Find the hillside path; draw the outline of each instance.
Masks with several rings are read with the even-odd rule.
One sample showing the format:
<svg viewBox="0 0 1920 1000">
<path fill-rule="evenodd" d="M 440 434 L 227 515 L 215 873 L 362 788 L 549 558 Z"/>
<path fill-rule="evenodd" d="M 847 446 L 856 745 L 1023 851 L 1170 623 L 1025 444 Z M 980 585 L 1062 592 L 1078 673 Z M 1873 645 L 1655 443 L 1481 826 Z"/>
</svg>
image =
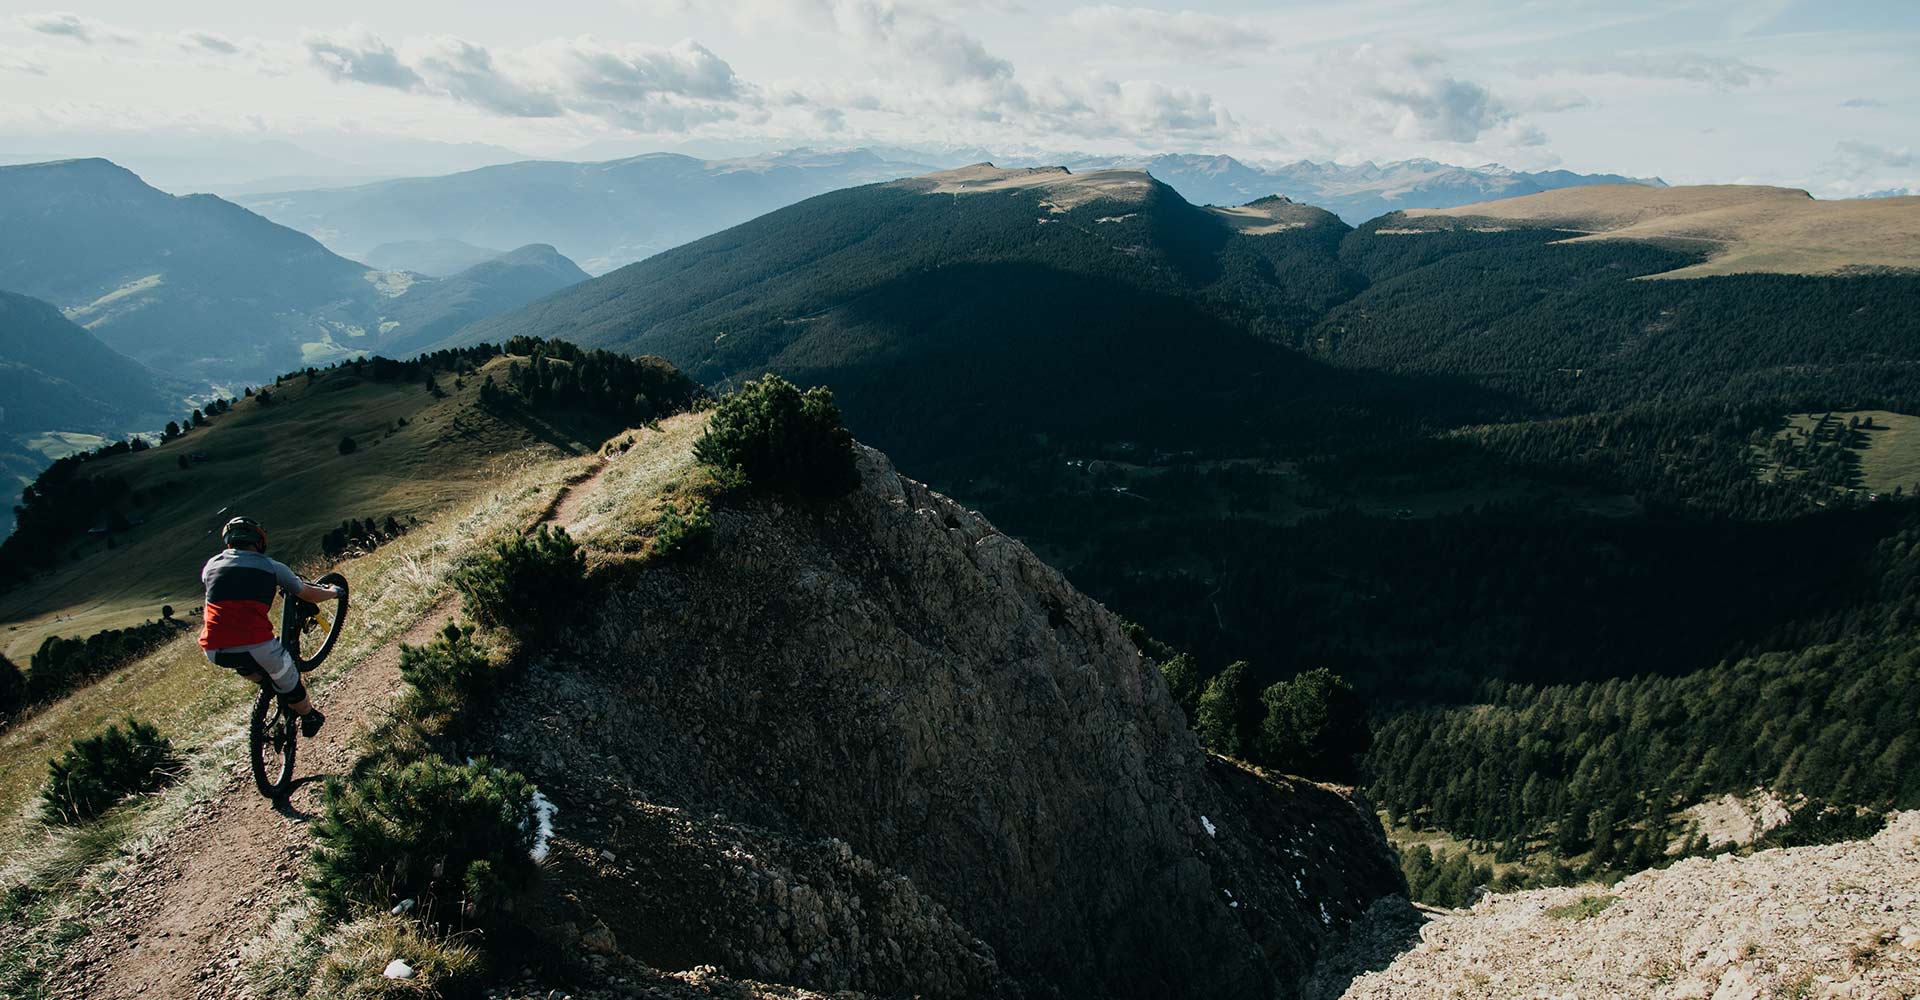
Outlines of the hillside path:
<svg viewBox="0 0 1920 1000">
<path fill-rule="evenodd" d="M 236 756 L 220 791 L 194 805 L 185 820 L 115 877 L 108 900 L 86 915 L 92 932 L 72 947 L 65 965 L 49 984 L 49 996 L 91 1000 L 225 1000 L 251 996 L 244 978 L 244 945 L 268 930 L 266 922 L 301 891 L 311 845 L 308 826 L 318 812 L 325 777 L 343 775 L 352 766 L 354 738 L 377 722 L 385 705 L 399 693 L 400 644 L 423 645 L 458 615 L 458 600 L 449 595 L 400 636 L 339 676 L 317 701 L 329 720 L 317 738 L 300 742 L 295 789 L 283 807 L 257 794 L 247 760 Z M 572 524 L 605 464 L 563 489 L 539 523 Z"/>
<path fill-rule="evenodd" d="M 578 522 L 584 514 L 586 500 L 596 492 L 602 478 L 612 463 L 603 455 L 596 466 L 588 472 L 570 479 L 556 495 L 544 518 L 534 524 L 549 523 L 568 529 Z"/>
</svg>

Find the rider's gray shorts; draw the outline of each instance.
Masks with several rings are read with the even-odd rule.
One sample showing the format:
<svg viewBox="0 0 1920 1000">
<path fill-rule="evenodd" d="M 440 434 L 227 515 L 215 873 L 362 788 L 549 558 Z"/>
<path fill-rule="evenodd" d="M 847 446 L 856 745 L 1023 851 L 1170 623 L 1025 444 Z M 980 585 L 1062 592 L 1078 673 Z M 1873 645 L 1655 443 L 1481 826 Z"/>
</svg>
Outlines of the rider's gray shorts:
<svg viewBox="0 0 1920 1000">
<path fill-rule="evenodd" d="M 263 673 L 268 677 L 277 693 L 284 695 L 292 693 L 300 686 L 301 680 L 299 670 L 277 636 L 269 641 L 249 646 L 205 651 L 206 658 L 211 662 L 243 674 Z"/>
</svg>

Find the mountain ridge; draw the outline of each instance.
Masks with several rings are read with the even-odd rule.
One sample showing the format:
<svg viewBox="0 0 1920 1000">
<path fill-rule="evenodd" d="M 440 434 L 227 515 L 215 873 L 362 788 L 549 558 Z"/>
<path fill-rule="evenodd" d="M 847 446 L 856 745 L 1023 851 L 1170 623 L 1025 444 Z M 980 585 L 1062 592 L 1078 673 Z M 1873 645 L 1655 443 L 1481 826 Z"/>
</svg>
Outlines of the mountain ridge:
<svg viewBox="0 0 1920 1000">
<path fill-rule="evenodd" d="M 159 371 L 228 383 L 269 377 L 290 367 L 352 356 L 413 335 L 414 328 L 441 321 L 453 326 L 564 286 L 580 274 L 520 257 L 518 272 L 494 268 L 460 279 L 429 279 L 378 271 L 335 255 L 318 241 L 213 195 L 173 196 L 145 184 L 137 175 L 102 158 L 0 167 L 0 224 L 9 229 L 14 253 L 0 260 L 0 286 L 50 301 L 108 345 Z M 454 280 L 467 294 L 447 293 L 439 307 L 419 303 L 426 289 Z M 482 292 L 487 280 L 498 280 L 503 287 Z"/>
<path fill-rule="evenodd" d="M 1495 164 L 1464 167 L 1423 158 L 1352 165 L 1303 159 L 1274 165 L 1253 165 L 1223 154 L 1162 154 L 1153 156 L 1069 158 L 1063 162 L 1069 167 L 1126 168 L 1144 169 L 1197 204 L 1238 205 L 1266 195 L 1277 194 L 1332 211 L 1352 226 L 1402 208 L 1425 207 L 1439 208 L 1566 187 L 1627 182 L 1664 188 L 1659 178 L 1630 178 L 1614 174 L 1584 174 L 1561 170 L 1535 172 L 1517 171 Z"/>
<path fill-rule="evenodd" d="M 866 150 L 824 151 L 803 148 L 726 160 L 705 160 L 677 153 L 648 153 L 602 161 L 525 160 L 436 177 L 405 178 L 352 187 L 241 196 L 240 203 L 289 226 L 318 234 L 350 256 L 395 241 L 450 238 L 481 246 L 553 243 L 592 272 L 601 273 L 827 190 L 924 172 L 924 165 L 888 163 Z"/>
<path fill-rule="evenodd" d="M 1802 189 L 1752 185 L 1702 185 L 1659 189 L 1617 185 L 1595 185 L 1443 209 L 1414 209 L 1403 214 L 1412 230 L 1428 219 L 1477 219 L 1566 228 L 1585 233 L 1575 241 L 1634 240 L 1651 243 L 1686 242 L 1708 246 L 1707 261 L 1661 274 L 1662 279 L 1745 273 L 1823 275 L 1888 271 L 1920 272 L 1920 196 L 1821 201 Z"/>
</svg>

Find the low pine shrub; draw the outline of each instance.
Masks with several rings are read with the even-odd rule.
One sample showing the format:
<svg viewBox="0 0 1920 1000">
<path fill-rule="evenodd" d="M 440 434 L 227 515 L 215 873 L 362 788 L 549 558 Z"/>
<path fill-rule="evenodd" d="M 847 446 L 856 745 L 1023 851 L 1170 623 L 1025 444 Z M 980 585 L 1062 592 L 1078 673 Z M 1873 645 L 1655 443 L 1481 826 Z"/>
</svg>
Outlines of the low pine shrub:
<svg viewBox="0 0 1920 1000">
<path fill-rule="evenodd" d="M 15 665 L 3 655 L 0 655 L 0 724 L 12 717 L 24 706 L 26 698 L 26 683 L 21 673 Z"/>
<path fill-rule="evenodd" d="M 311 887 L 316 899 L 334 914 L 365 906 L 385 908 L 398 899 L 415 899 L 421 907 L 437 907 L 440 912 L 486 913 L 503 907 L 534 870 L 531 855 L 537 824 L 532 785 L 516 772 L 491 766 L 484 758 L 464 765 L 429 756 L 407 763 L 385 760 L 346 779 L 330 779 L 325 791 L 322 817 L 315 824 L 314 874 Z"/>
<path fill-rule="evenodd" d="M 503 627 L 523 637 L 537 637 L 555 630 L 578 604 L 585 591 L 585 555 L 564 529 L 542 524 L 533 535 L 515 534 L 498 538 L 463 563 L 453 574 L 453 585 L 462 593 L 464 610 L 471 619 L 484 627 Z"/>
<path fill-rule="evenodd" d="M 419 720 L 449 717 L 463 706 L 485 696 L 491 689 L 499 668 L 497 659 L 474 640 L 475 627 L 470 624 L 449 623 L 435 639 L 423 646 L 401 645 L 399 668 L 402 679 L 410 685 L 406 706 L 408 713 Z"/>
<path fill-rule="evenodd" d="M 1766 833 L 1756 846 L 1762 848 L 1815 846 L 1871 838 L 1885 828 L 1888 817 L 1879 813 L 1813 800 L 1803 804 L 1793 813 L 1789 822 Z"/>
<path fill-rule="evenodd" d="M 153 727 L 129 717 L 124 728 L 114 723 L 98 734 L 74 741 L 70 750 L 49 764 L 49 779 L 43 791 L 43 812 L 48 822 L 79 823 L 98 816 L 127 796 L 152 792 L 170 780 L 179 762 L 171 743 Z"/>
<path fill-rule="evenodd" d="M 818 386 L 803 392 L 782 378 L 770 374 L 743 387 L 719 403 L 704 434 L 695 442 L 694 455 L 700 462 L 722 470 L 735 470 L 754 488 L 772 491 L 789 491 L 812 497 L 835 497 L 851 491 L 859 482 L 851 436 L 844 426 L 830 390 Z"/>
<path fill-rule="evenodd" d="M 702 500 L 694 500 L 684 514 L 672 504 L 666 507 L 654 533 L 654 553 L 664 558 L 684 553 L 695 553 L 712 545 L 714 530 L 710 505 Z"/>
<path fill-rule="evenodd" d="M 146 655 L 180 633 L 176 627 L 165 622 L 150 621 L 133 627 L 102 630 L 84 639 L 49 636 L 30 659 L 23 700 L 28 703 L 44 703 L 55 699 L 133 660 Z"/>
</svg>

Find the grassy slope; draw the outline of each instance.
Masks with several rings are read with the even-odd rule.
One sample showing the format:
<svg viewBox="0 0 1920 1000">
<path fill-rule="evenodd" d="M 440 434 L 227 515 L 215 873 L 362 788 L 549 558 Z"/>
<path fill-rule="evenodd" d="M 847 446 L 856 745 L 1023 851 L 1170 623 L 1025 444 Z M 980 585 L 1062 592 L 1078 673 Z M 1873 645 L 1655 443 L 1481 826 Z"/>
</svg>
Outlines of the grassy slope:
<svg viewBox="0 0 1920 1000">
<path fill-rule="evenodd" d="M 299 569 L 313 567 L 322 534 L 348 518 L 425 516 L 468 497 L 495 477 L 498 459 L 534 445 L 547 454 L 582 453 L 600 440 L 537 422 L 518 423 L 490 415 L 476 406 L 477 378 L 460 391 L 443 377 L 449 398 L 435 401 L 420 383 L 379 383 L 335 371 L 306 384 L 300 377 L 275 390 L 271 406 L 244 399 L 232 412 L 168 445 L 90 463 L 88 475 L 120 475 L 154 495 L 128 513 L 146 522 L 117 537 L 112 550 L 99 535 L 75 542 L 82 555 L 0 597 L 0 649 L 22 666 L 48 634 L 80 636 L 157 617 L 161 604 L 172 604 L 183 617 L 202 601 L 197 571 L 215 546 L 207 533 L 222 508 L 260 518 L 272 534 L 274 555 Z M 360 447 L 351 456 L 338 453 L 339 441 L 350 434 Z M 177 458 L 197 452 L 207 459 L 181 471 Z M 497 358 L 488 369 L 501 382 L 506 361 Z M 400 418 L 408 425 L 388 432 Z"/>
<path fill-rule="evenodd" d="M 150 841 L 184 818 L 197 798 L 216 792 L 245 752 L 243 708 L 255 689 L 208 666 L 185 636 L 151 656 L 122 669 L 15 726 L 0 731 L 0 890 L 32 885 L 37 890 L 19 912 L 0 906 L 0 994 L 32 996 L 32 961 L 47 969 L 67 942 L 86 932 L 85 912 L 99 903 L 111 876 L 143 842 Z M 339 648 L 308 681 L 322 700 L 333 681 L 391 642 L 450 593 L 448 572 L 480 539 L 498 530 L 521 527 L 548 507 L 567 479 L 584 471 L 589 460 L 560 457 L 549 449 L 534 448 L 498 458 L 473 492 L 434 521 L 367 556 L 339 565 L 354 584 L 354 607 Z M 70 741 L 130 712 L 153 722 L 187 754 L 184 775 L 172 788 L 80 829 L 50 829 L 37 820 L 37 793 L 48 763 Z"/>
<path fill-rule="evenodd" d="M 1844 425 L 1850 417 L 1872 418 L 1875 426 L 1861 431 L 1867 439 L 1865 447 L 1854 449 L 1860 464 L 1860 485 L 1867 490 L 1888 492 L 1899 486 L 1911 494 L 1920 483 L 1920 418 L 1884 410 L 1863 410 L 1835 413 L 1835 417 Z M 1794 429 L 1812 428 L 1822 414 L 1795 414 L 1788 421 Z"/>
</svg>

